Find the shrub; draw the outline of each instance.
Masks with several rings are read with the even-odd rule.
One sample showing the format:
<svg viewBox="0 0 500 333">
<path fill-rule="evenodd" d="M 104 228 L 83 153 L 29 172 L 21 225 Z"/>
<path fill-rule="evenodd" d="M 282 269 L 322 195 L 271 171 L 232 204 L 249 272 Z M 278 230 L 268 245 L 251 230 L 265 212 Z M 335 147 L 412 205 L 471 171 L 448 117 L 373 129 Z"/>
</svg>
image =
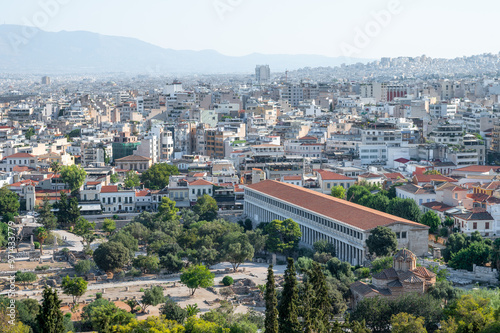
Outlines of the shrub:
<svg viewBox="0 0 500 333">
<path fill-rule="evenodd" d="M 440 229 L 439 232 L 439 236 L 442 237 L 448 237 L 449 233 L 449 232 L 448 228 L 444 227 Z"/>
<path fill-rule="evenodd" d="M 226 276 L 222 279 L 222 283 L 225 285 L 223 286 L 231 286 L 234 282 L 233 278 L 230 276 Z"/>
<path fill-rule="evenodd" d="M 142 272 L 139 270 L 133 267 L 134 268 L 131 268 L 129 272 L 126 275 L 133 277 L 138 277 L 142 275 Z"/>
<path fill-rule="evenodd" d="M 35 270 L 37 271 L 46 270 L 47 270 L 51 267 L 48 265 L 45 265 L 41 266 L 36 266 Z"/>
<path fill-rule="evenodd" d="M 98 299 L 102 298 L 102 293 L 98 293 L 100 292 L 96 293 L 96 299 Z"/>
<path fill-rule="evenodd" d="M 34 242 L 33 242 L 35 249 L 40 249 L 40 243 L 36 241 Z"/>
</svg>

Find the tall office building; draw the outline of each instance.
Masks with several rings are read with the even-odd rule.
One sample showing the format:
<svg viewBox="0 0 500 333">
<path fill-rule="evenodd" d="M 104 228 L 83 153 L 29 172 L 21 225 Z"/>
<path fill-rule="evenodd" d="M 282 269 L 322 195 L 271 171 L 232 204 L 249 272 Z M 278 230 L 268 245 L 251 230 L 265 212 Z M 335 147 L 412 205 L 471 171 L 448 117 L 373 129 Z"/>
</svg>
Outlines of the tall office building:
<svg viewBox="0 0 500 333">
<path fill-rule="evenodd" d="M 268 83 L 270 80 L 270 69 L 269 65 L 257 65 L 255 70 L 256 80 L 259 84 Z"/>
<path fill-rule="evenodd" d="M 44 85 L 50 85 L 51 82 L 50 77 L 46 76 L 43 76 L 41 80 L 41 84 Z"/>
</svg>

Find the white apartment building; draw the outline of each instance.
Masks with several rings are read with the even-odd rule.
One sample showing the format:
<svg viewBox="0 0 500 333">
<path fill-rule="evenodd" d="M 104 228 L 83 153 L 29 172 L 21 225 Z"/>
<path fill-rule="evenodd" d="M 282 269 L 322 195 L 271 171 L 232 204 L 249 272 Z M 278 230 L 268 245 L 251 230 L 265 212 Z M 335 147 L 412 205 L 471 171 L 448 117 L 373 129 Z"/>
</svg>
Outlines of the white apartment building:
<svg viewBox="0 0 500 333">
<path fill-rule="evenodd" d="M 135 197 L 135 190 L 118 190 L 118 186 L 114 185 L 107 186 L 101 186 L 100 198 L 102 207 L 104 213 L 123 212 L 131 212 L 135 211 L 136 198 Z"/>
</svg>

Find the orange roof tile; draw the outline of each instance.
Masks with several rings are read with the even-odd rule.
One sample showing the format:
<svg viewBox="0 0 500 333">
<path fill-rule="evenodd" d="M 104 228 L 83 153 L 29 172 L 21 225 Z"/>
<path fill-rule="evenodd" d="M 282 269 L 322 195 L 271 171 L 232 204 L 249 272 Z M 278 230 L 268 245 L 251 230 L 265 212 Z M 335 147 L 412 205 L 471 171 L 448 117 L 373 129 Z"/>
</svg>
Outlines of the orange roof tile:
<svg viewBox="0 0 500 333">
<path fill-rule="evenodd" d="M 317 169 L 313 171 L 315 171 L 319 174 L 321 175 L 322 180 L 350 180 L 355 181 L 355 179 L 336 173 L 329 171 L 321 169 Z"/>
<path fill-rule="evenodd" d="M 304 208 L 322 215 L 364 230 L 370 230 L 380 226 L 386 226 L 396 222 L 410 224 L 417 227 L 428 228 L 427 226 L 408 220 L 356 204 L 354 203 L 298 186 L 272 180 L 266 180 L 246 187 L 249 189 L 264 193 L 268 195 L 287 202 L 293 205 Z"/>
<path fill-rule="evenodd" d="M 200 179 L 189 183 L 190 186 L 202 186 L 213 185 L 213 183 L 207 181 L 202 179 Z"/>
<path fill-rule="evenodd" d="M 111 185 L 107 186 L 102 186 L 101 191 L 101 193 L 109 193 L 118 192 L 118 186 L 116 185 Z"/>
</svg>

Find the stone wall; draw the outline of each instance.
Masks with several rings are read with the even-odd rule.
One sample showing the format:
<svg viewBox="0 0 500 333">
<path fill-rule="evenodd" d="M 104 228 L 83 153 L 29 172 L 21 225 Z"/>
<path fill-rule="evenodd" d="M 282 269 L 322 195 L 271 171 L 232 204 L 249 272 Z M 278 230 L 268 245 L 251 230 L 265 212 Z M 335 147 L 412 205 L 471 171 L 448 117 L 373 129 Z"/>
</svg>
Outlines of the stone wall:
<svg viewBox="0 0 500 333">
<path fill-rule="evenodd" d="M 457 284 L 462 284 L 466 285 L 475 282 L 482 282 L 496 285 L 498 282 L 498 270 L 488 267 L 473 265 L 473 271 L 453 269 L 445 265 L 441 265 L 436 262 L 428 260 L 422 259 L 418 259 L 417 262 L 421 265 L 425 267 L 436 266 L 440 269 L 447 269 L 450 274 L 447 279 Z"/>
</svg>

